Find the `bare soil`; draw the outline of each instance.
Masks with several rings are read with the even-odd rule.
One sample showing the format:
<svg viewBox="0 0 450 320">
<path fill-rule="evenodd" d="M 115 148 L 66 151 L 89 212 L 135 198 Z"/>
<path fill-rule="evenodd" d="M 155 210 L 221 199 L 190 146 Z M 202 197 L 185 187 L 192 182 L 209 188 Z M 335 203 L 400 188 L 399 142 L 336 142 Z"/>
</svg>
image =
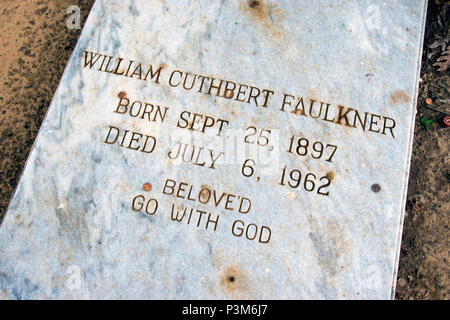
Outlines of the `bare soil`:
<svg viewBox="0 0 450 320">
<path fill-rule="evenodd" d="M 421 81 L 419 90 L 414 141 L 403 235 L 396 294 L 396 299 L 448 299 L 450 287 L 449 278 L 450 270 L 448 262 L 449 258 L 449 184 L 450 180 L 449 163 L 449 137 L 450 129 L 441 127 L 439 123 L 443 116 L 450 114 L 449 79 L 450 67 L 444 72 L 437 71 L 438 67 L 434 65 L 443 52 L 443 42 L 450 48 L 450 1 L 429 1 L 422 62 Z M 425 123 L 432 120 L 427 131 Z M 440 42 L 439 46 L 435 48 L 436 42 Z"/>
</svg>

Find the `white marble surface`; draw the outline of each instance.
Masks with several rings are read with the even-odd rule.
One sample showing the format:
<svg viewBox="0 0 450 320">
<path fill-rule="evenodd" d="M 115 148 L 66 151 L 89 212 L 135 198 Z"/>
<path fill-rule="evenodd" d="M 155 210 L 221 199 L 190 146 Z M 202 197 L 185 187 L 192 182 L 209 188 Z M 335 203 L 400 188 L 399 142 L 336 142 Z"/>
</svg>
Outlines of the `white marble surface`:
<svg viewBox="0 0 450 320">
<path fill-rule="evenodd" d="M 409 167 L 426 1 L 257 1 L 190 1 L 98 0 L 95 4 L 57 90 L 0 230 L 0 299 L 132 299 L 390 299 L 394 293 Z M 191 139 L 216 152 L 224 151 L 223 139 L 212 132 L 205 134 L 175 127 L 182 109 L 229 120 L 228 129 L 244 129 L 250 126 L 272 130 L 272 166 L 255 166 L 256 174 L 247 178 L 241 174 L 242 162 L 218 161 L 214 169 L 170 160 L 168 154 L 180 139 Z M 280 110 L 283 93 L 326 101 L 336 110 L 338 104 L 396 120 L 394 135 L 370 132 Z M 173 69 L 210 76 L 275 91 L 267 108 L 169 86 L 168 81 Z M 177 198 L 162 193 L 166 178 L 187 182 L 198 189 L 205 184 L 217 191 L 249 198 L 253 204 L 248 214 Z M 163 66 L 159 83 L 121 76 L 84 67 L 84 50 L 141 62 L 143 68 Z M 281 168 L 285 167 L 333 176 L 328 196 L 280 185 Z M 149 154 L 104 143 L 109 125 L 153 136 L 157 139 L 155 150 Z M 122 90 L 130 98 L 168 107 L 166 119 L 161 123 L 114 113 Z M 332 162 L 286 153 L 292 134 L 339 146 Z M 172 203 L 177 208 L 187 205 L 221 216 L 216 229 L 171 220 Z M 266 243 L 234 236 L 230 229 L 236 219 L 270 227 L 271 239 Z M 152 216 L 132 210 L 132 199 L 138 195 L 158 199 L 158 211 Z M 152 191 L 142 191 L 144 182 L 152 183 Z M 372 184 L 380 185 L 380 192 L 372 192 Z"/>
</svg>

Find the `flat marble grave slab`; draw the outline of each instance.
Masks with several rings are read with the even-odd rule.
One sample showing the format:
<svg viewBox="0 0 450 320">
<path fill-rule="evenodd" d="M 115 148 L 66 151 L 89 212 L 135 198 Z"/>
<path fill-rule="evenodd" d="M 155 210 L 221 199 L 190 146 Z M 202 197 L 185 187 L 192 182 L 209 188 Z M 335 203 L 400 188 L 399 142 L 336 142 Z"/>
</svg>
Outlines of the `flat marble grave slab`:
<svg viewBox="0 0 450 320">
<path fill-rule="evenodd" d="M 411 151 L 426 6 L 425 0 L 395 1 L 188 1 L 100 0 L 95 3 L 50 106 L 0 230 L 0 298 L 5 299 L 236 299 L 390 299 L 394 294 Z"/>
</svg>

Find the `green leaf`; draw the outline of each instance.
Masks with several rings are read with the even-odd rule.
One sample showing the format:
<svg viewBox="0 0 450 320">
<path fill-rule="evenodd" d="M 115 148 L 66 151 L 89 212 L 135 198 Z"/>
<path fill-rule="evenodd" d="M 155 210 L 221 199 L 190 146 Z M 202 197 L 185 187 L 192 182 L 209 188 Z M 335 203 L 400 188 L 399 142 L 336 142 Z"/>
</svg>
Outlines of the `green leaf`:
<svg viewBox="0 0 450 320">
<path fill-rule="evenodd" d="M 429 130 L 431 123 L 435 122 L 435 120 L 433 119 L 421 118 L 420 117 L 419 122 L 425 129 L 427 131 Z"/>
</svg>

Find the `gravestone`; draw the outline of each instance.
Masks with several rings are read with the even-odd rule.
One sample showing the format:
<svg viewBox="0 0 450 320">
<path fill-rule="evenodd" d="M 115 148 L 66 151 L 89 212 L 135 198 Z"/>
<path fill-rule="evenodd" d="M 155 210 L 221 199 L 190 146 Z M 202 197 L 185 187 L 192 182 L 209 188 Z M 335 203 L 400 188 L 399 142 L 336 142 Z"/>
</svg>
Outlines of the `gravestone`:
<svg viewBox="0 0 450 320">
<path fill-rule="evenodd" d="M 95 3 L 54 96 L 0 229 L 0 297 L 4 299 L 93 299 L 97 298 L 180 299 L 390 299 L 394 294 L 412 142 L 426 7 L 424 0 L 390 2 L 370 0 L 354 2 L 333 1 L 188 1 L 100 0 Z"/>
</svg>

